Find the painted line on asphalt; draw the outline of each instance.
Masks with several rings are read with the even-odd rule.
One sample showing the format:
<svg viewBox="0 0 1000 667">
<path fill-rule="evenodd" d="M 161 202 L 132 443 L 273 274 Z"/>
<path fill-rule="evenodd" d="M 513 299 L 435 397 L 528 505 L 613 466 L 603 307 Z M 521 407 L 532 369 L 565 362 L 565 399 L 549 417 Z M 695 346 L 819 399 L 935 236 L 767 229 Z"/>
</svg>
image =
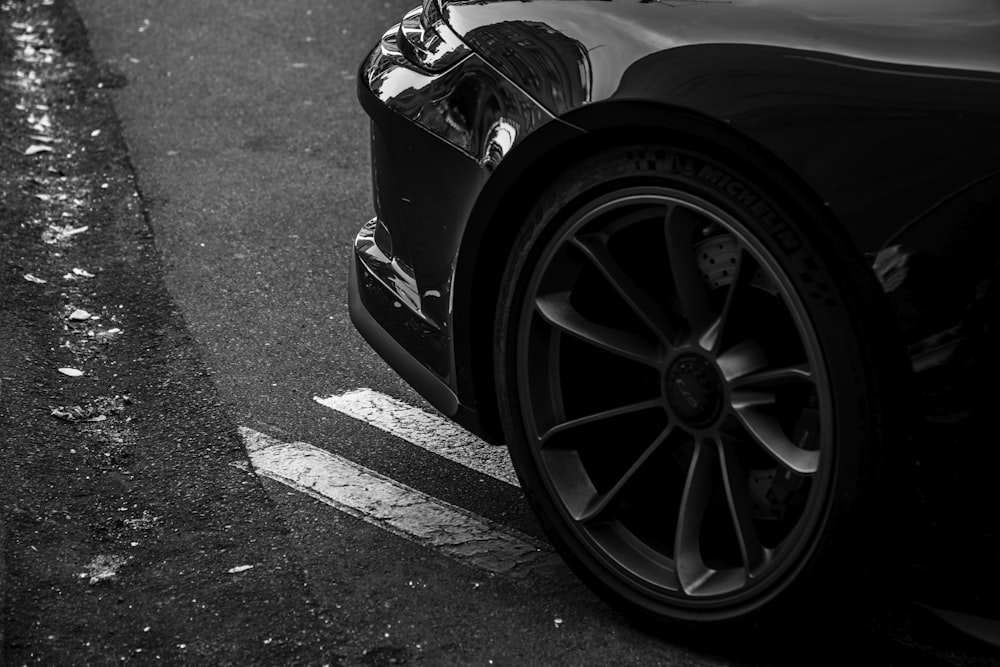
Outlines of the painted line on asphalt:
<svg viewBox="0 0 1000 667">
<path fill-rule="evenodd" d="M 316 402 L 353 418 L 358 419 L 442 457 L 514 486 L 520 486 L 505 447 L 491 445 L 442 416 L 430 413 L 389 396 L 366 388 L 327 397 L 313 397 Z"/>
<path fill-rule="evenodd" d="M 548 546 L 526 535 L 468 511 L 435 498 L 328 451 L 303 442 L 286 443 L 246 427 L 238 429 L 244 440 L 252 466 L 257 474 L 277 481 L 359 519 L 423 546 L 434 548 L 455 559 L 492 573 L 517 580 L 566 577 L 566 568 Z"/>
</svg>

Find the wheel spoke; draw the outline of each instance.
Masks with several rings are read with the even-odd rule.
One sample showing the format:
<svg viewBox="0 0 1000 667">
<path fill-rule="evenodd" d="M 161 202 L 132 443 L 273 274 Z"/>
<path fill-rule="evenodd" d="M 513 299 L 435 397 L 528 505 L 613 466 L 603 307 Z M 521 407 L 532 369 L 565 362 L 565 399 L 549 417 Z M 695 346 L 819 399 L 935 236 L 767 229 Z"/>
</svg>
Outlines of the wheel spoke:
<svg viewBox="0 0 1000 667">
<path fill-rule="evenodd" d="M 596 323 L 580 314 L 569 302 L 569 292 L 559 292 L 540 296 L 536 300 L 536 309 L 546 321 L 556 328 L 589 344 L 617 355 L 650 366 L 658 366 L 663 352 L 638 335 Z"/>
<path fill-rule="evenodd" d="M 773 393 L 765 391 L 735 390 L 731 393 L 731 404 L 737 411 L 756 406 L 772 405 L 777 401 L 776 397 Z"/>
<path fill-rule="evenodd" d="M 773 368 L 747 373 L 732 379 L 730 384 L 732 388 L 742 388 L 752 386 L 761 388 L 787 384 L 795 382 L 812 385 L 813 379 L 811 368 L 806 364 L 799 364 L 790 366 Z"/>
<path fill-rule="evenodd" d="M 585 254 L 634 313 L 666 344 L 670 345 L 670 334 L 675 328 L 671 324 L 660 303 L 630 277 L 609 252 L 602 236 L 596 235 L 588 235 L 574 240 L 574 244 Z"/>
<path fill-rule="evenodd" d="M 680 504 L 675 543 L 675 556 L 677 575 L 682 588 L 687 595 L 697 595 L 698 591 L 713 575 L 714 571 L 705 564 L 701 554 L 700 534 L 702 525 L 711 495 L 713 455 L 712 447 L 706 445 L 705 441 L 698 441 L 694 450 Z"/>
<path fill-rule="evenodd" d="M 752 518 L 751 507 L 752 502 L 749 493 L 748 478 L 732 443 L 720 439 L 717 443 L 720 462 L 730 514 L 732 518 L 748 578 L 752 577 L 770 560 L 772 553 L 761 542 Z"/>
<path fill-rule="evenodd" d="M 710 329 L 715 319 L 711 311 L 708 290 L 696 261 L 694 250 L 695 233 L 705 224 L 703 219 L 687 209 L 675 205 L 668 210 L 665 220 L 665 234 L 670 268 L 681 313 L 688 321 L 693 339 L 700 340 Z"/>
<path fill-rule="evenodd" d="M 756 404 L 734 406 L 734 412 L 750 436 L 773 457 L 783 465 L 799 474 L 813 474 L 819 470 L 820 450 L 804 450 L 792 443 L 783 430 L 777 419 Z"/>
<path fill-rule="evenodd" d="M 601 515 L 613 502 L 621 491 L 670 435 L 673 430 L 673 425 L 668 425 L 659 435 L 640 455 L 636 460 L 609 490 L 602 493 L 594 494 L 586 503 L 578 514 L 574 514 L 574 519 L 581 522 L 588 522 Z"/>
<path fill-rule="evenodd" d="M 540 435 L 538 439 L 542 447 L 546 446 L 547 441 L 559 434 L 573 429 L 649 409 L 662 407 L 662 399 L 658 397 L 650 400 L 625 405 L 597 413 L 559 423 Z"/>
<path fill-rule="evenodd" d="M 767 367 L 767 361 L 764 351 L 756 341 L 748 340 L 735 345 L 718 355 L 716 360 L 721 371 L 726 380 L 732 383 L 738 378 L 758 372 Z"/>
</svg>

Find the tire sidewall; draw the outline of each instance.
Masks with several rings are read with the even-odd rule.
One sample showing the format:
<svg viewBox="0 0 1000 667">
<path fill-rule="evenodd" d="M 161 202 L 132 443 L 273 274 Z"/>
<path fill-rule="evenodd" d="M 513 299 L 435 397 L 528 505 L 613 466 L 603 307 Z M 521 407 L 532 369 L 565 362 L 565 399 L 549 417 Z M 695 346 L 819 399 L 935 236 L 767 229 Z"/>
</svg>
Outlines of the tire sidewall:
<svg viewBox="0 0 1000 667">
<path fill-rule="evenodd" d="M 747 170 L 729 168 L 699 151 L 660 147 L 630 147 L 595 155 L 557 179 L 532 211 L 517 240 L 502 283 L 495 333 L 495 354 L 502 423 L 523 488 L 549 536 L 577 574 L 606 599 L 636 617 L 752 624 L 774 616 L 785 616 L 805 600 L 836 596 L 850 579 L 863 575 L 872 563 L 871 553 L 861 546 L 875 545 L 879 534 L 873 504 L 882 470 L 880 444 L 882 428 L 876 388 L 874 350 L 864 344 L 872 327 L 865 308 L 864 293 L 853 280 L 860 267 L 847 261 L 854 249 L 824 224 L 823 218 L 773 185 L 763 187 L 764 177 L 749 178 Z M 517 391 L 516 351 L 519 323 L 532 273 L 549 245 L 574 218 L 574 214 L 609 192 L 645 186 L 681 190 L 706 200 L 740 222 L 785 273 L 804 308 L 821 350 L 833 401 L 834 442 L 831 474 L 820 520 L 810 534 L 809 542 L 783 574 L 783 580 L 763 589 L 758 595 L 725 609 L 679 610 L 646 598 L 621 583 L 580 542 L 578 534 L 556 519 L 564 514 L 549 494 L 526 436 Z"/>
</svg>

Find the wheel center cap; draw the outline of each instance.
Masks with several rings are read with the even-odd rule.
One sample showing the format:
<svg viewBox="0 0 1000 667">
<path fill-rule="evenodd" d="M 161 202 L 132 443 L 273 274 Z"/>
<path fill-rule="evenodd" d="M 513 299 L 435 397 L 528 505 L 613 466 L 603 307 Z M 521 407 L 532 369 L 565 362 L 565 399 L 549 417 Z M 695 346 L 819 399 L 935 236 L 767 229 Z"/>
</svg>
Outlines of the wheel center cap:
<svg viewBox="0 0 1000 667">
<path fill-rule="evenodd" d="M 669 405 L 676 416 L 688 426 L 703 428 L 716 420 L 721 412 L 723 395 L 723 389 L 718 373 L 708 360 L 695 354 L 685 354 L 678 357 L 668 368 L 665 381 L 665 391 Z"/>
</svg>

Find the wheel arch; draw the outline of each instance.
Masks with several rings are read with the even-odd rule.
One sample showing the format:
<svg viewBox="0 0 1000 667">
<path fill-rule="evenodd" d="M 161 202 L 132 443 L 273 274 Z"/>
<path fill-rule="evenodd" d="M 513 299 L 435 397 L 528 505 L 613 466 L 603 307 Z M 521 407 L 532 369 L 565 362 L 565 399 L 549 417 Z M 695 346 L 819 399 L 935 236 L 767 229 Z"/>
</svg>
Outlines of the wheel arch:
<svg viewBox="0 0 1000 667">
<path fill-rule="evenodd" d="M 456 318 L 453 327 L 459 401 L 475 408 L 484 437 L 496 443 L 502 442 L 493 371 L 493 330 L 496 305 L 505 264 L 521 224 L 533 204 L 569 166 L 596 153 L 623 143 L 667 144 L 710 151 L 714 155 L 735 161 L 741 169 L 760 172 L 789 196 L 785 203 L 815 216 L 834 229 L 850 247 L 856 247 L 833 212 L 802 178 L 764 147 L 727 124 L 689 110 L 656 102 L 628 100 L 610 100 L 578 108 L 528 137 L 501 162 L 477 200 L 468 219 L 481 222 L 469 226 L 462 240 L 454 275 L 452 312 L 469 313 L 468 318 Z M 855 259 L 863 258 L 859 249 Z"/>
</svg>

